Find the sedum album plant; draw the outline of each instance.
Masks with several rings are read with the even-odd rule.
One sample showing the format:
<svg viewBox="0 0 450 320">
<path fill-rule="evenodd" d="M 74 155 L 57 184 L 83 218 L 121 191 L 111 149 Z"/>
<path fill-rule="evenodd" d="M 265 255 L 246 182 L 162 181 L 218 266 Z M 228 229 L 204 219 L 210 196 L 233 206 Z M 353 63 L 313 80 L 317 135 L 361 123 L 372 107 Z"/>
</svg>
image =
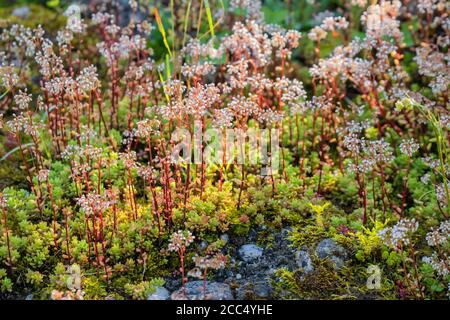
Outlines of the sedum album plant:
<svg viewBox="0 0 450 320">
<path fill-rule="evenodd" d="M 88 1 L 82 6 L 74 4 L 44 9 L 60 15 L 63 25 L 55 25 L 28 17 L 20 24 L 12 8 L 0 9 L 0 268 L 0 298 L 22 298 L 32 294 L 34 299 L 146 299 L 163 286 L 189 294 L 186 286 L 194 277 L 203 280 L 203 298 L 207 300 L 207 280 L 230 283 L 235 295 L 248 279 L 236 279 L 240 246 L 250 241 L 273 249 L 273 256 L 286 254 L 278 247 L 276 234 L 288 229 L 291 249 L 307 253 L 316 269 L 311 275 L 299 274 L 305 269 L 273 271 L 282 279 L 273 287 L 286 295 L 265 298 L 311 298 L 447 299 L 450 280 L 448 272 L 450 119 L 449 108 L 449 5 L 444 1 L 264 1 L 172 1 L 168 4 L 130 0 L 125 9 L 115 1 Z M 313 248 L 326 238 L 350 252 L 342 270 L 335 270 L 315 256 Z M 369 293 L 360 275 L 369 263 L 378 265 L 383 271 L 383 289 Z"/>
</svg>

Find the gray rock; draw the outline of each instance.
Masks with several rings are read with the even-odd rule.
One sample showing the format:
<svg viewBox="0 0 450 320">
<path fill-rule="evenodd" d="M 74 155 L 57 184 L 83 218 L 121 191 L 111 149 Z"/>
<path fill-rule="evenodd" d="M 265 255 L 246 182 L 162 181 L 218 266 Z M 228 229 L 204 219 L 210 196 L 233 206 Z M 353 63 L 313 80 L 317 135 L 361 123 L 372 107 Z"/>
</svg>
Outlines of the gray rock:
<svg viewBox="0 0 450 320">
<path fill-rule="evenodd" d="M 208 247 L 208 243 L 206 241 L 202 241 L 199 245 L 199 248 L 202 250 L 206 249 Z"/>
<path fill-rule="evenodd" d="M 224 283 L 206 281 L 206 294 L 204 294 L 204 285 L 203 281 L 191 281 L 186 284 L 184 289 L 181 288 L 171 294 L 171 300 L 233 300 L 233 296 L 229 285 Z"/>
<path fill-rule="evenodd" d="M 347 253 L 345 249 L 341 246 L 331 239 L 323 239 L 317 246 L 315 251 L 318 257 L 322 259 L 330 259 L 336 269 L 342 268 L 347 257 Z"/>
<path fill-rule="evenodd" d="M 25 18 L 29 16 L 31 12 L 30 8 L 27 6 L 21 6 L 23 7 L 18 7 L 13 10 L 12 12 L 12 16 L 20 18 Z"/>
<path fill-rule="evenodd" d="M 237 297 L 239 300 L 254 299 L 266 299 L 271 297 L 273 290 L 271 285 L 268 280 L 262 279 L 250 279 L 248 282 L 244 283 L 238 288 L 237 293 Z"/>
<path fill-rule="evenodd" d="M 286 239 L 289 235 L 292 230 L 292 228 L 290 227 L 285 227 L 287 228 L 283 228 L 280 233 L 280 236 L 283 238 L 281 239 Z"/>
<path fill-rule="evenodd" d="M 241 246 L 239 250 L 239 254 L 240 258 L 246 262 L 251 262 L 260 258 L 263 254 L 263 249 L 258 246 L 254 244 L 248 244 Z"/>
<path fill-rule="evenodd" d="M 26 296 L 25 299 L 26 300 L 33 300 L 33 294 L 30 294 Z"/>
<path fill-rule="evenodd" d="M 346 257 L 346 250 L 335 242 L 334 240 L 328 238 L 323 240 L 317 245 L 316 249 L 316 253 L 319 258 L 323 259 L 332 256 L 339 256 Z"/>
<path fill-rule="evenodd" d="M 277 269 L 273 268 L 271 268 L 267 270 L 266 274 L 269 276 L 275 276 Z"/>
<path fill-rule="evenodd" d="M 331 256 L 330 259 L 332 263 L 335 268 L 335 269 L 339 269 L 343 267 L 345 263 L 345 261 L 340 257 L 335 256 Z"/>
<path fill-rule="evenodd" d="M 239 280 L 242 278 L 242 275 L 238 273 L 238 275 L 237 273 L 235 277 L 238 281 Z"/>
<path fill-rule="evenodd" d="M 309 273 L 313 271 L 314 269 L 313 263 L 310 256 L 308 252 L 304 250 L 299 250 L 295 252 L 295 260 L 298 267 L 302 269 L 304 273 Z"/>
<path fill-rule="evenodd" d="M 229 235 L 227 234 L 222 234 L 220 237 L 220 238 L 226 245 L 229 241 Z"/>
<path fill-rule="evenodd" d="M 155 291 L 155 292 L 148 296 L 147 300 L 169 300 L 170 296 L 170 293 L 166 288 L 162 287 L 157 287 Z"/>
<path fill-rule="evenodd" d="M 272 292 L 272 287 L 268 281 L 260 281 L 262 282 L 255 283 L 253 287 L 253 291 L 256 297 L 261 298 L 268 298 L 271 296 Z"/>
</svg>

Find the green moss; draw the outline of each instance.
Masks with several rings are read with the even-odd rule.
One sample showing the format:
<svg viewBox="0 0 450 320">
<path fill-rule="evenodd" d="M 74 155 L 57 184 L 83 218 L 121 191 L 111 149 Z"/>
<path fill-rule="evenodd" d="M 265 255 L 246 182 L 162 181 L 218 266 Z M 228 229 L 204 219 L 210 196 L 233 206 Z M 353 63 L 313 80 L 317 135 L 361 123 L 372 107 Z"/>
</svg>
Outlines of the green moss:
<svg viewBox="0 0 450 320">
<path fill-rule="evenodd" d="M 5 160 L 0 162 L 0 189 L 2 190 L 9 186 L 14 186 L 17 188 L 26 188 L 28 187 L 26 171 L 21 168 L 17 160 Z"/>
<path fill-rule="evenodd" d="M 308 225 L 302 228 L 295 228 L 289 235 L 289 239 L 295 247 L 299 248 L 305 245 L 313 246 L 319 242 L 323 239 L 328 237 L 329 233 L 322 228 L 316 225 Z"/>
<path fill-rule="evenodd" d="M 337 272 L 330 263 L 314 260 L 315 270 L 305 275 L 300 271 L 291 272 L 285 269 L 281 269 L 276 272 L 281 281 L 274 283 L 278 297 L 285 299 L 310 299 L 343 300 L 368 299 L 395 299 L 396 297 L 393 291 L 394 283 L 386 277 L 382 278 L 381 288 L 373 290 L 367 287 L 367 277 L 368 279 L 367 267 L 361 266 L 345 266 Z"/>
<path fill-rule="evenodd" d="M 26 6 L 30 9 L 30 13 L 26 19 L 19 17 L 12 16 L 12 13 L 15 7 L 20 7 L 20 4 L 14 7 L 10 7 L 0 8 L 0 25 L 4 27 L 15 24 L 20 24 L 30 28 L 35 28 L 39 25 L 45 25 L 45 29 L 49 32 L 54 32 L 66 25 L 66 18 L 61 13 L 54 10 L 51 10 L 37 4 L 27 4 Z"/>
</svg>

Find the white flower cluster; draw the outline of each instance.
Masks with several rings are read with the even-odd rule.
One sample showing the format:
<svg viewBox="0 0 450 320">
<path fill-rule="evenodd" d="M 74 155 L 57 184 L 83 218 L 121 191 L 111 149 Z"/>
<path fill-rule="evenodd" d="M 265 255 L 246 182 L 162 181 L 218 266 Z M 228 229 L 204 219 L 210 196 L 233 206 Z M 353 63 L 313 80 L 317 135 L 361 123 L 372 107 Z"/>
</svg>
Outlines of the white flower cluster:
<svg viewBox="0 0 450 320">
<path fill-rule="evenodd" d="M 393 161 L 394 157 L 393 155 L 393 151 L 390 145 L 383 139 L 379 139 L 381 140 L 368 141 L 364 147 L 364 152 L 377 163 L 388 163 L 392 161 Z"/>
<path fill-rule="evenodd" d="M 444 0 L 418 0 L 417 3 L 417 7 L 418 11 L 422 14 L 433 14 L 434 10 L 443 11 L 447 9 L 448 9 L 448 2 Z"/>
<path fill-rule="evenodd" d="M 401 142 L 400 147 L 400 151 L 404 154 L 410 157 L 412 157 L 414 153 L 416 153 L 418 150 L 420 146 L 413 138 L 409 138 L 411 139 L 405 139 Z"/>
<path fill-rule="evenodd" d="M 445 277 L 449 275 L 450 273 L 450 268 L 449 270 L 450 262 L 450 257 L 447 253 L 443 253 L 439 255 L 435 252 L 430 256 L 426 256 L 422 258 L 422 262 L 431 265 L 431 266 L 436 272 L 439 276 Z"/>
<path fill-rule="evenodd" d="M 401 246 L 405 246 L 410 244 L 412 234 L 417 230 L 419 225 L 417 221 L 413 218 L 411 219 L 405 218 L 400 220 L 397 224 L 392 227 L 388 227 L 383 229 L 378 232 L 378 235 L 386 245 L 398 250 Z"/>
<path fill-rule="evenodd" d="M 218 128 L 228 128 L 232 126 L 233 116 L 232 112 L 227 108 L 223 108 L 225 109 L 215 109 L 214 112 L 214 117 L 213 126 L 217 127 Z"/>
<path fill-rule="evenodd" d="M 400 28 L 400 22 L 396 19 L 399 15 L 402 4 L 399 0 L 387 1 L 382 0 L 379 4 L 370 5 L 361 17 L 361 22 L 365 24 L 367 36 L 376 39 L 380 39 L 384 36 L 391 36 L 397 39 L 402 39 L 403 35 L 399 28 Z"/>
<path fill-rule="evenodd" d="M 179 230 L 173 234 L 168 246 L 168 250 L 177 252 L 181 250 L 183 250 L 187 247 L 193 242 L 195 238 L 190 231 L 185 231 Z"/>
<path fill-rule="evenodd" d="M 111 26 L 116 26 L 113 24 L 103 27 L 110 32 L 114 31 L 114 40 L 102 41 L 97 43 L 97 48 L 100 53 L 105 59 L 108 65 L 111 66 L 116 62 L 122 59 L 130 58 L 129 57 L 132 52 L 139 51 L 147 51 L 147 42 L 146 37 L 139 34 L 130 35 L 126 34 L 122 34 L 118 37 L 115 33 L 118 33 L 120 29 L 118 27 L 111 31 Z"/>
<path fill-rule="evenodd" d="M 363 158 L 357 163 L 359 164 L 352 163 L 354 162 L 349 162 L 347 167 L 350 172 L 364 174 L 372 171 L 375 165 L 376 164 L 374 160 L 369 158 Z"/>
<path fill-rule="evenodd" d="M 50 79 L 54 77 L 58 74 L 62 76 L 66 74 L 61 56 L 56 55 L 53 49 L 53 44 L 49 39 L 45 39 L 42 44 L 40 50 L 36 52 L 35 59 L 36 63 L 40 66 L 40 72 L 46 79 Z"/>
<path fill-rule="evenodd" d="M 31 29 L 22 25 L 13 24 L 10 28 L 4 28 L 0 36 L 0 40 L 8 42 L 10 47 L 9 50 L 19 56 L 21 51 L 25 50 L 25 57 L 33 57 L 37 50 L 37 44 L 41 42 L 44 34 L 44 31 L 40 25 L 35 29 Z"/>
<path fill-rule="evenodd" d="M 79 75 L 76 79 L 78 83 L 81 90 L 88 92 L 98 87 L 100 83 L 98 79 L 97 70 L 95 66 L 92 65 L 82 69 Z"/>
<path fill-rule="evenodd" d="M 223 54 L 223 47 L 219 46 L 220 47 L 215 49 L 214 44 L 211 40 L 206 43 L 202 43 L 197 39 L 190 39 L 183 49 L 181 49 L 182 57 L 186 59 L 187 58 L 198 61 L 205 60 L 209 58 L 212 59 L 220 58 Z"/>
<path fill-rule="evenodd" d="M 442 208 L 446 208 L 448 205 L 448 201 L 446 192 L 445 187 L 443 183 L 442 183 L 435 185 L 435 190 L 437 201 L 438 199 L 439 204 Z M 448 187 L 450 188 L 450 183 L 448 183 Z"/>
<path fill-rule="evenodd" d="M 257 120 L 261 123 L 263 123 L 269 126 L 279 123 L 283 120 L 284 116 L 284 115 L 283 111 L 274 110 L 270 109 L 265 109 L 260 112 L 259 112 L 257 116 Z"/>
<path fill-rule="evenodd" d="M 232 33 L 224 38 L 219 48 L 219 52 L 228 52 L 234 57 L 233 61 L 244 61 L 242 65 L 246 69 L 250 66 L 255 69 L 268 65 L 272 58 L 273 49 L 277 57 L 284 58 L 290 58 L 293 49 L 298 47 L 301 35 L 298 31 L 292 30 L 285 30 L 281 28 L 259 23 L 253 20 L 250 20 L 245 23 L 238 22 L 233 26 Z"/>
<path fill-rule="evenodd" d="M 6 89 L 6 90 L 10 90 L 12 87 L 16 86 L 19 81 L 19 77 L 18 76 L 14 70 L 14 68 L 10 66 L 0 66 L 0 85 Z"/>
<path fill-rule="evenodd" d="M 392 95 L 392 92 L 398 91 L 407 78 L 407 73 L 398 65 L 392 63 L 392 54 L 396 52 L 397 48 L 395 45 L 386 40 L 381 39 L 376 40 L 368 36 L 366 38 L 353 40 L 349 45 L 336 47 L 331 56 L 325 59 L 321 59 L 310 68 L 309 72 L 315 78 L 323 82 L 334 83 L 338 80 L 343 82 L 350 81 L 362 93 L 374 91 L 379 93 L 384 92 L 388 96 Z M 386 74 L 390 75 L 389 80 L 395 85 L 387 87 L 387 83 Z M 364 55 L 365 59 L 358 55 L 365 52 L 375 52 L 375 54 Z"/>
<path fill-rule="evenodd" d="M 127 169 L 130 169 L 136 167 L 136 163 L 137 155 L 135 151 L 131 151 L 129 152 L 119 153 L 119 160 L 121 160 L 124 164 Z"/>
<path fill-rule="evenodd" d="M 270 55 L 272 52 L 270 39 L 263 29 L 263 25 L 259 24 L 254 21 L 249 21 L 245 24 L 238 22 L 234 25 L 231 34 L 223 39 L 221 46 L 227 51 L 234 55 L 238 54 L 242 57 L 246 57 L 246 59 L 252 59 L 253 63 L 258 67 L 264 66 L 268 64 L 271 58 Z"/>
<path fill-rule="evenodd" d="M 296 79 L 291 80 L 289 79 L 285 79 L 288 80 L 288 84 L 286 88 L 284 88 L 283 93 L 281 99 L 284 104 L 288 105 L 290 110 L 291 110 L 291 114 L 295 114 L 304 112 L 305 106 L 305 101 L 307 97 L 302 83 Z"/>
<path fill-rule="evenodd" d="M 15 104 L 18 106 L 19 110 L 27 110 L 32 100 L 32 95 L 27 93 L 27 92 L 26 88 L 25 91 L 19 90 L 19 94 L 18 92 L 14 97 Z"/>
<path fill-rule="evenodd" d="M 429 246 L 442 246 L 449 241 L 450 233 L 450 220 L 449 220 L 441 222 L 438 228 L 433 228 L 427 233 L 426 238 L 427 242 Z"/>
<path fill-rule="evenodd" d="M 166 82 L 165 89 L 166 94 L 173 98 L 168 105 L 160 106 L 159 111 L 163 118 L 170 119 L 183 119 L 187 116 L 192 116 L 199 120 L 202 117 L 220 101 L 220 89 L 214 84 L 206 84 L 208 85 L 199 84 L 190 88 L 184 97 L 185 87 L 178 81 Z"/>
<path fill-rule="evenodd" d="M 392 147 L 383 139 L 367 141 L 363 138 L 359 138 L 356 133 L 350 133 L 344 137 L 344 146 L 353 153 L 354 156 L 358 156 L 359 160 L 357 164 L 353 162 L 349 162 L 348 169 L 352 172 L 363 174 L 370 172 L 378 165 L 382 166 L 394 160 Z"/>
<path fill-rule="evenodd" d="M 449 267 L 447 266 L 450 266 L 450 256 L 445 253 L 441 255 L 444 257 L 440 257 L 435 251 L 431 256 L 424 257 L 422 258 L 422 262 L 430 265 L 433 269 L 439 276 L 444 277 L 448 276 L 450 273 Z"/>
<path fill-rule="evenodd" d="M 243 96 L 235 96 L 228 105 L 228 109 L 238 118 L 244 117 L 255 116 L 259 115 L 260 109 L 257 103 L 257 96 L 251 96 L 247 98 Z"/>
<path fill-rule="evenodd" d="M 434 169 L 438 168 L 440 165 L 440 163 L 438 159 L 434 159 L 430 157 L 424 157 L 420 159 L 422 160 L 424 164 L 426 164 L 429 168 Z"/>
<path fill-rule="evenodd" d="M 365 138 L 359 138 L 359 136 L 358 135 L 354 133 L 350 133 L 344 137 L 344 146 L 355 155 L 357 155 L 360 153 L 365 142 Z"/>
<path fill-rule="evenodd" d="M 17 133 L 22 132 L 31 136 L 37 137 L 39 133 L 46 125 L 42 122 L 32 122 L 29 117 L 25 113 L 21 113 L 16 115 L 14 115 L 12 119 L 6 122 L 6 126 L 13 132 L 17 134 Z"/>
<path fill-rule="evenodd" d="M 137 128 L 135 132 L 135 136 L 142 138 L 147 139 L 153 134 L 157 135 L 159 126 L 160 126 L 160 121 L 159 121 L 155 119 L 143 119 L 145 120 L 138 121 L 137 124 Z"/>
<path fill-rule="evenodd" d="M 320 26 L 314 27 L 308 34 L 308 38 L 313 41 L 320 41 L 326 38 L 328 32 L 334 33 L 338 30 L 342 30 L 348 28 L 349 22 L 343 17 L 325 17 L 322 22 Z"/>
<path fill-rule="evenodd" d="M 433 49 L 429 46 L 424 46 L 416 49 L 416 55 L 414 59 L 417 63 L 419 70 L 419 74 L 430 78 L 431 80 L 429 85 L 435 95 L 448 92 L 448 88 L 450 84 L 450 58 L 448 54 L 445 54 Z"/>
<path fill-rule="evenodd" d="M 137 174 L 141 177 L 146 180 L 150 178 L 151 179 L 156 179 L 156 175 L 154 171 L 151 166 L 139 165 L 137 168 Z"/>
<path fill-rule="evenodd" d="M 251 19 L 249 20 L 262 21 L 263 19 L 263 15 L 261 6 L 261 0 L 231 0 L 229 4 L 229 10 L 233 12 L 234 12 L 239 9 L 240 10 L 244 10 L 246 18 Z"/>
<path fill-rule="evenodd" d="M 90 216 L 98 213 L 108 209 L 114 202 L 104 196 L 97 194 L 90 193 L 86 195 L 83 195 L 77 199 L 78 206 L 79 204 L 81 209 L 85 214 L 85 215 Z"/>
<path fill-rule="evenodd" d="M 220 58 L 223 54 L 223 47 L 221 46 L 216 49 L 212 41 L 203 44 L 197 39 L 191 39 L 181 51 L 182 55 L 179 56 L 179 60 L 185 60 L 183 65 L 181 71 L 184 76 L 188 78 L 197 77 L 202 77 L 211 74 L 215 71 L 215 67 L 209 60 L 214 59 Z"/>
</svg>

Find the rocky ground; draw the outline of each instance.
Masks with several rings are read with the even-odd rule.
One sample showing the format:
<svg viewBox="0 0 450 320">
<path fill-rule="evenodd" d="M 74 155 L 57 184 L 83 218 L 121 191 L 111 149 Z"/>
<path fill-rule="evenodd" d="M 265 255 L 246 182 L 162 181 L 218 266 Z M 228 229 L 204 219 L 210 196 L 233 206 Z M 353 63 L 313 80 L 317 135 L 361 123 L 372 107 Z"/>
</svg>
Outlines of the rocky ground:
<svg viewBox="0 0 450 320">
<path fill-rule="evenodd" d="M 288 237 L 290 228 L 286 228 L 273 234 L 273 240 L 269 246 L 257 245 L 257 231 L 252 229 L 247 237 L 229 239 L 228 235 L 224 234 L 221 238 L 227 241 L 223 251 L 231 257 L 226 269 L 215 274 L 206 284 L 206 299 L 217 300 L 248 299 L 278 299 L 283 297 L 283 293 L 275 292 L 273 283 L 279 281 L 275 273 L 277 269 L 285 268 L 290 271 L 298 270 L 300 275 L 306 275 L 314 271 L 315 267 L 310 253 L 314 252 L 319 259 L 326 259 L 337 269 L 342 267 L 348 257 L 347 251 L 331 239 L 323 239 L 313 248 L 304 248 L 297 250 L 293 247 Z M 149 300 L 193 300 L 204 299 L 203 290 L 203 281 L 189 278 L 184 290 L 180 287 L 180 278 L 166 278 L 166 283 L 164 287 L 157 288 L 156 292 L 148 297 Z"/>
</svg>

